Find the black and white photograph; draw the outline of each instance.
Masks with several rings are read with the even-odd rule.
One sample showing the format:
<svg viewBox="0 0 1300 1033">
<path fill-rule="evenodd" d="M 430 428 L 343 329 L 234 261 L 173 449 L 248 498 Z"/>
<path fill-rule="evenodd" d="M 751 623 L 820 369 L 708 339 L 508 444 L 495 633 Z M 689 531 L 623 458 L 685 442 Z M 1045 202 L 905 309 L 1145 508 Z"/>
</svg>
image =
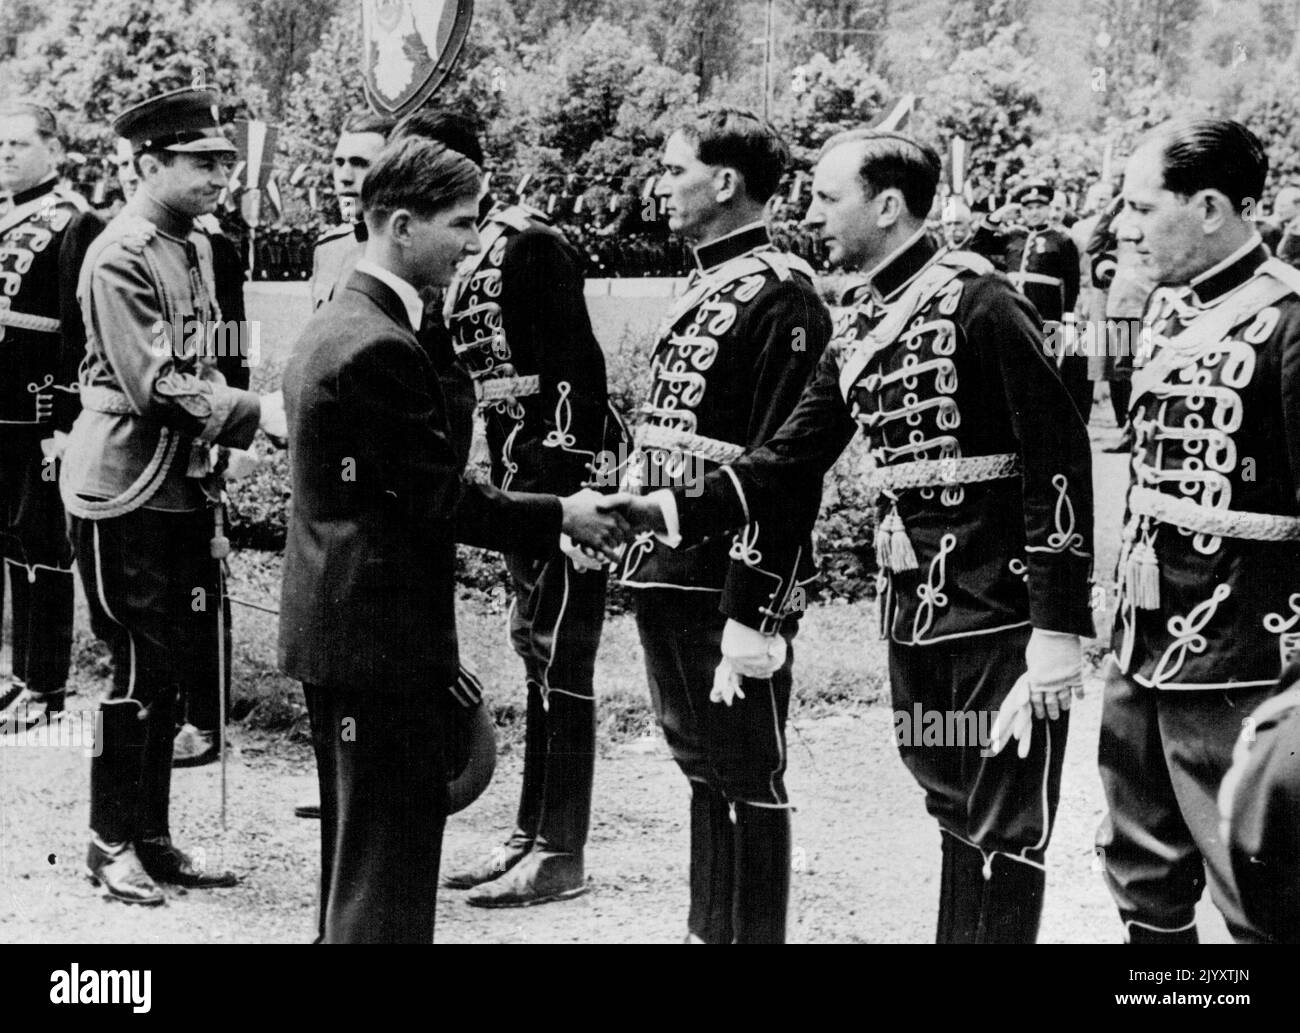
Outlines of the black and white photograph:
<svg viewBox="0 0 1300 1033">
<path fill-rule="evenodd" d="M 1110 1013 L 1187 1006 L 1227 1018 L 1267 999 L 1251 967 L 1192 947 L 1300 943 L 1300 0 L 382 0 L 2 0 L 0 21 L 0 943 L 142 947 L 121 970 L 52 962 L 33 1000 L 150 1010 L 138 968 L 173 944 L 1094 944 L 1092 1003 Z M 1052 972 L 1062 955 L 1034 951 L 1032 971 Z"/>
</svg>

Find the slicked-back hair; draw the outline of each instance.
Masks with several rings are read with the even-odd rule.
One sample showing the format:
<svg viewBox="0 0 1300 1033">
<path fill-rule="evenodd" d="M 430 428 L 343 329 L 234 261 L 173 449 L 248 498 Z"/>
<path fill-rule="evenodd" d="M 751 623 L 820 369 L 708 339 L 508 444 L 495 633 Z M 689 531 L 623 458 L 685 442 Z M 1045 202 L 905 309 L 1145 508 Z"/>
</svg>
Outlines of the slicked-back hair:
<svg viewBox="0 0 1300 1033">
<path fill-rule="evenodd" d="M 45 106 L 28 100 L 19 100 L 0 104 L 0 118 L 6 118 L 27 116 L 33 119 L 37 134 L 47 142 L 58 141 L 58 127 L 56 118 L 52 110 Z"/>
<path fill-rule="evenodd" d="M 1216 190 L 1228 197 L 1238 213 L 1243 212 L 1250 201 L 1258 202 L 1262 196 L 1269 165 L 1262 143 L 1254 133 L 1240 123 L 1227 119 L 1199 118 L 1167 123 L 1157 128 L 1142 142 L 1142 146 L 1154 146 L 1160 159 L 1164 188 L 1183 197 L 1189 197 L 1204 189 Z"/>
<path fill-rule="evenodd" d="M 376 158 L 362 184 L 360 202 L 368 223 L 379 225 L 397 209 L 407 209 L 422 218 L 429 218 L 463 199 L 477 200 L 482 178 L 481 170 L 467 158 L 439 143 L 417 137 L 409 137 L 385 146 Z"/>
<path fill-rule="evenodd" d="M 835 134 L 826 141 L 819 154 L 819 160 L 834 149 L 845 145 L 860 144 L 861 156 L 858 175 L 868 199 L 886 189 L 899 189 L 909 212 L 915 218 L 925 219 L 931 210 L 942 170 L 940 158 L 933 149 L 909 136 L 897 132 L 867 129 L 852 129 Z"/>
<path fill-rule="evenodd" d="M 466 157 L 480 167 L 484 165 L 484 156 L 480 140 L 479 127 L 469 118 L 453 112 L 420 110 L 410 115 L 397 125 L 389 139 L 390 143 L 413 136 L 438 142 Z"/>
<path fill-rule="evenodd" d="M 733 168 L 741 174 L 748 198 L 764 204 L 775 194 L 791 154 L 787 144 L 773 125 L 752 112 L 741 109 L 721 107 L 701 110 L 677 125 L 676 130 L 695 147 L 698 159 L 705 165 Z"/>
<path fill-rule="evenodd" d="M 350 134 L 373 133 L 387 138 L 394 128 L 394 120 L 371 112 L 358 112 L 348 117 L 343 126 L 341 132 Z"/>
</svg>

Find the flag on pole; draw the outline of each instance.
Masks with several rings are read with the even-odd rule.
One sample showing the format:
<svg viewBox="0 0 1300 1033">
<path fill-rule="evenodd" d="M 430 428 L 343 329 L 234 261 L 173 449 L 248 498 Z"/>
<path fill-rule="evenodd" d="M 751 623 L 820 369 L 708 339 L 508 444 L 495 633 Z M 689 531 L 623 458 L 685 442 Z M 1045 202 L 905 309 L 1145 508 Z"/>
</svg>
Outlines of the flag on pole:
<svg viewBox="0 0 1300 1033">
<path fill-rule="evenodd" d="M 283 204 L 277 174 L 273 172 L 268 178 L 265 190 L 268 201 L 274 213 L 273 221 L 277 221 L 283 216 Z"/>
<path fill-rule="evenodd" d="M 961 137 L 954 137 L 951 142 L 950 149 L 950 181 L 952 193 L 965 195 L 967 185 L 966 163 L 967 159 L 967 141 Z"/>
<path fill-rule="evenodd" d="M 882 108 L 886 114 L 877 122 L 870 127 L 882 131 L 900 131 L 905 128 L 916 105 L 917 98 L 915 94 L 906 93 L 899 100 Z"/>
</svg>

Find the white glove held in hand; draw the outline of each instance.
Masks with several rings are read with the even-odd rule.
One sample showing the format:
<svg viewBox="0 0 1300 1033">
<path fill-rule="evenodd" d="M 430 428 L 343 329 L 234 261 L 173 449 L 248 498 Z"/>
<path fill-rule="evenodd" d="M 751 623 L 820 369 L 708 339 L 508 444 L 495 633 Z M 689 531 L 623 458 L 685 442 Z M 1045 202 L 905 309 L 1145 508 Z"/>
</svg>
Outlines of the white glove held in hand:
<svg viewBox="0 0 1300 1033">
<path fill-rule="evenodd" d="M 716 703 L 721 702 L 730 707 L 736 698 L 744 700 L 745 696 L 741 688 L 741 675 L 735 671 L 728 660 L 724 658 L 715 670 L 714 682 L 710 695 L 710 701 Z"/>
<path fill-rule="evenodd" d="M 1030 749 L 1032 734 L 1032 712 L 1030 704 L 1029 674 L 1022 674 L 1013 686 L 1000 708 L 991 731 L 989 744 L 984 753 L 989 756 L 997 756 L 1012 738 L 1018 742 L 1018 758 L 1023 759 L 1027 757 Z"/>
<path fill-rule="evenodd" d="M 740 676 L 755 678 L 768 678 L 785 664 L 787 652 L 787 643 L 781 635 L 767 635 L 729 618 L 724 628 L 721 645 L 722 656 Z"/>
</svg>

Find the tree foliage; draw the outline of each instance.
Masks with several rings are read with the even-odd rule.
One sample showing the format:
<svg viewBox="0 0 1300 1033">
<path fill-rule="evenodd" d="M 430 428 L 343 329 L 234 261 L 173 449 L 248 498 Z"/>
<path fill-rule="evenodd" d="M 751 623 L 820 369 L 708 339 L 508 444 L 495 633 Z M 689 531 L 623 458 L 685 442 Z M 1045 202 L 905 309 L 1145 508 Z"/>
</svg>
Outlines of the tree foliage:
<svg viewBox="0 0 1300 1033">
<path fill-rule="evenodd" d="M 918 117 L 918 131 L 932 142 L 946 148 L 953 137 L 961 136 L 968 142 L 967 176 L 977 195 L 1001 191 L 1004 184 L 1020 176 L 1037 130 L 1042 106 L 1036 86 L 1042 75 L 1036 63 L 1017 52 L 1013 43 L 1015 29 L 1001 30 L 989 44 L 961 52 L 948 71 L 928 82 L 923 95 L 938 102 L 925 104 Z"/>
<path fill-rule="evenodd" d="M 20 89 L 55 109 L 70 149 L 90 154 L 110 153 L 113 148 L 112 119 L 123 110 L 158 93 L 203 81 L 220 90 L 224 118 L 257 113 L 264 107 L 264 95 L 254 82 L 249 52 L 241 41 L 241 22 L 235 6 L 226 0 L 53 0 L 42 25 L 24 37 L 13 72 Z"/>
<path fill-rule="evenodd" d="M 889 87 L 885 80 L 871 71 L 865 58 L 850 46 L 836 61 L 818 52 L 803 66 L 798 74 L 801 89 L 791 94 L 777 113 L 777 121 L 786 132 L 795 156 L 804 162 L 810 162 L 823 142 L 831 135 L 839 131 L 867 124 L 876 118 L 889 95 Z"/>
<path fill-rule="evenodd" d="M 298 0 L 236 0 L 246 27 L 247 38 L 252 48 L 255 73 L 267 96 L 269 119 L 278 120 L 284 113 L 288 88 L 293 76 L 304 71 L 324 32 L 342 1 L 356 7 L 354 0 L 315 0 L 310 4 Z"/>
</svg>

